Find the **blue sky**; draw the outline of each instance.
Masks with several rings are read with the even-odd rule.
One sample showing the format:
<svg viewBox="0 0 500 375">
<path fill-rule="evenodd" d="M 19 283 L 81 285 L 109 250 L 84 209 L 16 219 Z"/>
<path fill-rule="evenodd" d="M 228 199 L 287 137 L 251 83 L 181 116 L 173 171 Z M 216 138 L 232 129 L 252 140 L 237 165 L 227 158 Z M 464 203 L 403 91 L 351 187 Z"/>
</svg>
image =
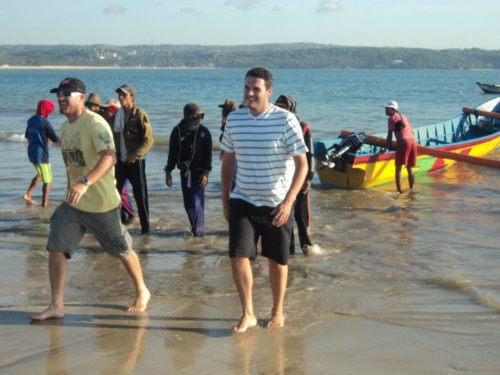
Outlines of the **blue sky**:
<svg viewBox="0 0 500 375">
<path fill-rule="evenodd" d="M 83 1 L 65 0 L 2 0 L 0 44 L 114 44 L 118 45 L 147 44 L 243 45 L 248 44 L 304 42 L 350 46 L 445 48 L 467 48 L 500 49 L 498 18 L 500 14 L 500 0 L 266 0 L 87 0 Z"/>
</svg>

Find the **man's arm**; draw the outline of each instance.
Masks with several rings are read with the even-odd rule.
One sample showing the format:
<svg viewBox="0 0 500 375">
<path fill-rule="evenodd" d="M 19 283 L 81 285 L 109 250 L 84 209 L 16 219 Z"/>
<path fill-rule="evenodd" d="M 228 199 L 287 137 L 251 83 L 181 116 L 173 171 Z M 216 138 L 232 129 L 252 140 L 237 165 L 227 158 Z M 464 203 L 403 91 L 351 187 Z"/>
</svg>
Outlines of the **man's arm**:
<svg viewBox="0 0 500 375">
<path fill-rule="evenodd" d="M 45 128 L 47 136 L 51 141 L 56 143 L 59 142 L 59 137 L 58 137 L 50 123 L 50 122 L 47 121 L 45 124 Z"/>
<path fill-rule="evenodd" d="M 207 187 L 208 182 L 208 178 L 209 174 L 212 169 L 212 138 L 211 134 L 209 130 L 205 128 L 207 135 L 202 141 L 202 160 L 203 164 L 202 168 L 203 170 L 202 175 L 200 181 L 200 185 L 203 189 Z"/>
<path fill-rule="evenodd" d="M 178 155 L 179 142 L 176 140 L 180 138 L 180 135 L 176 138 L 174 134 L 176 132 L 180 133 L 180 129 L 177 125 L 172 130 L 170 135 L 169 142 L 169 148 L 166 167 L 164 167 L 165 175 L 165 182 L 168 187 L 171 187 L 173 182 L 172 176 L 171 174 L 176 164 L 176 159 Z"/>
<path fill-rule="evenodd" d="M 206 136 L 200 140 L 202 145 L 200 152 L 202 153 L 202 167 L 203 171 L 207 173 L 211 171 L 212 169 L 212 150 L 213 146 L 212 137 L 210 131 L 206 128 L 205 127 Z"/>
<path fill-rule="evenodd" d="M 223 156 L 221 166 L 221 179 L 222 199 L 223 211 L 225 219 L 229 222 L 229 197 L 234 176 L 235 154 L 230 152 L 225 151 Z"/>
<path fill-rule="evenodd" d="M 306 153 L 306 157 L 308 165 L 308 172 L 305 179 L 302 189 L 301 188 L 302 193 L 306 194 L 310 192 L 312 184 L 311 181 L 313 178 L 313 164 L 312 160 L 313 152 L 313 147 L 311 131 L 309 125 L 306 124 L 306 127 L 304 131 L 304 141 L 308 149 Z"/>
<path fill-rule="evenodd" d="M 388 149 L 392 147 L 392 138 L 393 132 L 392 130 L 388 130 L 388 132 L 386 140 L 386 148 Z"/>
<path fill-rule="evenodd" d="M 294 157 L 293 158 L 295 165 L 295 170 L 290 188 L 287 193 L 284 199 L 272 212 L 274 216 L 273 221 L 273 225 L 279 227 L 287 222 L 294 204 L 297 195 L 300 191 L 303 185 L 305 179 L 308 172 L 308 167 L 306 155 L 305 153 Z"/>
<path fill-rule="evenodd" d="M 100 180 L 104 176 L 113 168 L 116 163 L 116 154 L 114 150 L 104 150 L 99 153 L 101 157 L 95 166 L 86 177 L 88 180 L 88 184 L 86 185 L 81 182 L 79 182 L 70 187 L 67 193 L 66 200 L 69 204 L 74 205 L 78 204 L 81 198 L 92 184 Z"/>
</svg>

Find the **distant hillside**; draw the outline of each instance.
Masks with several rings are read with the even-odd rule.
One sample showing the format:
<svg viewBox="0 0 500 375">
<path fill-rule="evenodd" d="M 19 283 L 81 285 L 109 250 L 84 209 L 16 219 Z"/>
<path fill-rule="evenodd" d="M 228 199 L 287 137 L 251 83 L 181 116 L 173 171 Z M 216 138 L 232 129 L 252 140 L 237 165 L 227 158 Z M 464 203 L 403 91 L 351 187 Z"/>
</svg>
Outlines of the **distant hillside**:
<svg viewBox="0 0 500 375">
<path fill-rule="evenodd" d="M 161 45 L 147 45 L 125 46 L 99 45 L 82 46 L 78 45 L 0 45 L 0 65 L 29 66 L 59 66 L 63 65 L 76 66 L 155 67 L 184 67 L 247 68 L 251 66 L 261 65 L 270 68 L 372 68 L 427 69 L 500 69 L 500 50 L 462 49 L 433 50 L 429 49 L 398 48 L 347 47 L 316 44 L 268 44 L 264 45 L 238 46 Z"/>
</svg>

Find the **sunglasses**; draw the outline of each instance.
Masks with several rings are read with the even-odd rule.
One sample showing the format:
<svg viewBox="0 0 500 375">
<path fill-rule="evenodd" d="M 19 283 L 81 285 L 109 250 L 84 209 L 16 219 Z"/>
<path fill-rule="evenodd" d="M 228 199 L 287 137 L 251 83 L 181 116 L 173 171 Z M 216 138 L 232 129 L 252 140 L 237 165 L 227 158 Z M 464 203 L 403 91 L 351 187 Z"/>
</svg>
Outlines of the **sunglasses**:
<svg viewBox="0 0 500 375">
<path fill-rule="evenodd" d="M 73 92 L 69 90 L 61 90 L 56 93 L 56 95 L 58 98 L 61 97 L 65 97 L 76 96 L 83 95 L 82 93 L 78 92 Z"/>
<path fill-rule="evenodd" d="M 195 119 L 204 119 L 204 113 L 200 113 L 202 114 L 196 114 L 192 117 Z"/>
</svg>

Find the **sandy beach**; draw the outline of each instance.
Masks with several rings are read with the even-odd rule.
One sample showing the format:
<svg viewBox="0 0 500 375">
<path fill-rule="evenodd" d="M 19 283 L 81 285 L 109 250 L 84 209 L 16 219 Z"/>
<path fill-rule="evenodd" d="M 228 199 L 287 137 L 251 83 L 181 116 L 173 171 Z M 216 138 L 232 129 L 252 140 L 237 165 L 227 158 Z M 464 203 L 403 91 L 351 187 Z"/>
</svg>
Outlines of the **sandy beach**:
<svg viewBox="0 0 500 375">
<path fill-rule="evenodd" d="M 303 327 L 308 317 L 291 319 L 286 328 L 273 332 L 260 327 L 243 335 L 232 335 L 229 326 L 233 321 L 230 316 L 237 313 L 236 308 L 224 311 L 214 306 L 201 306 L 192 302 L 176 308 L 165 306 L 156 299 L 149 312 L 141 316 L 126 314 L 120 305 L 81 304 L 73 303 L 68 305 L 64 321 L 51 321 L 29 325 L 29 314 L 38 311 L 36 307 L 1 308 L 0 315 L 3 323 L 2 336 L 5 341 L 0 367 L 10 373 L 82 374 L 89 373 L 143 373 L 230 374 L 401 374 L 497 373 L 498 368 L 484 368 L 484 364 L 500 349 L 497 344 L 484 349 L 474 354 L 465 348 L 474 340 L 472 331 L 469 339 L 456 340 L 456 333 L 425 330 L 364 317 L 334 314 L 326 321 Z M 438 342 L 432 346 L 428 344 L 434 336 L 439 336 Z M 492 335 L 491 342 L 498 342 L 498 336 Z"/>
<path fill-rule="evenodd" d="M 152 193 L 153 229 L 151 236 L 141 239 L 137 223 L 129 227 L 153 296 L 148 311 L 142 314 L 131 314 L 124 311 L 132 299 L 132 285 L 119 261 L 100 252 L 98 244 L 88 235 L 69 264 L 65 319 L 32 323 L 29 316 L 44 309 L 50 297 L 45 246 L 49 215 L 56 202 L 46 211 L 33 207 L 25 211 L 35 219 L 13 225 L 3 240 L 0 255 L 0 280 L 2 287 L 0 298 L 0 333 L 5 343 L 0 352 L 0 369 L 10 374 L 40 373 L 47 374 L 131 373 L 232 374 L 498 374 L 500 367 L 495 361 L 500 345 L 498 306 L 457 273 L 456 266 L 441 267 L 443 252 L 432 256 L 438 268 L 423 279 L 414 268 L 430 255 L 416 255 L 397 247 L 401 242 L 412 248 L 418 226 L 425 224 L 405 210 L 420 212 L 426 208 L 408 196 L 396 201 L 390 192 L 360 193 L 313 191 L 313 201 L 318 209 L 340 209 L 325 196 L 334 194 L 336 204 L 366 207 L 367 211 L 341 218 L 342 227 L 337 227 L 334 243 L 328 234 L 331 229 L 329 222 L 316 220 L 316 238 L 325 249 L 325 255 L 310 258 L 297 253 L 291 261 L 289 284 L 285 309 L 287 321 L 284 328 L 272 331 L 262 327 L 270 312 L 271 301 L 266 262 L 261 257 L 254 265 L 255 276 L 254 299 L 260 326 L 243 334 L 232 334 L 231 328 L 238 320 L 240 309 L 226 253 L 227 232 L 215 199 L 207 207 L 210 230 L 204 240 L 187 236 L 187 224 L 180 210 L 168 218 L 160 217 L 161 197 Z M 393 226 L 390 212 L 395 213 L 412 231 L 385 237 L 370 223 L 385 216 L 389 212 L 385 225 Z M 386 241 L 386 251 L 370 243 L 370 236 L 357 236 L 352 228 L 362 225 L 380 240 Z M 424 188 L 417 201 L 426 202 L 431 192 Z M 470 176 L 466 168 L 459 175 Z M 168 201 L 180 198 L 174 193 Z"/>
<path fill-rule="evenodd" d="M 157 295 L 148 313 L 138 316 L 124 313 L 122 305 L 68 303 L 64 320 L 29 324 L 29 314 L 39 309 L 32 306 L 0 309 L 1 331 L 4 342 L 0 364 L 0 368 L 11 374 L 33 373 L 46 374 L 84 374 L 95 373 L 118 374 L 126 373 L 213 374 L 448 374 L 470 373 L 491 374 L 498 373 L 498 367 L 486 364 L 499 350 L 498 335 L 491 334 L 490 343 L 497 343 L 474 353 L 467 349 L 475 340 L 473 331 L 457 340 L 456 332 L 424 330 L 402 324 L 360 316 L 333 313 L 327 320 L 307 325 L 308 316 L 296 317 L 289 320 L 287 327 L 277 331 L 270 331 L 260 327 L 241 335 L 233 335 L 229 327 L 234 321 L 231 317 L 237 315 L 237 308 L 222 309 L 216 306 L 188 302 L 174 308 L 160 302 Z M 429 345 L 433 338 L 438 338 L 435 344 Z"/>
</svg>

